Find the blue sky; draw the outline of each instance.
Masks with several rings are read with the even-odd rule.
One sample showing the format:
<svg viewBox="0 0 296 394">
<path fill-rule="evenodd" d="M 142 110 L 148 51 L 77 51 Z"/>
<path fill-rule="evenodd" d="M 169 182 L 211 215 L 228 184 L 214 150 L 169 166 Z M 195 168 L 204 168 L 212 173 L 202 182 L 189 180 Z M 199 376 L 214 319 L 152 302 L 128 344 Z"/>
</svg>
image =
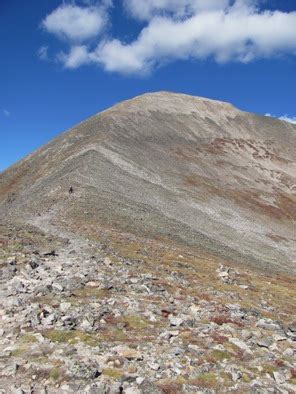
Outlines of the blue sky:
<svg viewBox="0 0 296 394">
<path fill-rule="evenodd" d="M 149 91 L 168 90 L 228 101 L 240 108 L 247 111 L 294 119 L 296 115 L 296 0 L 279 1 L 241 0 L 135 0 L 82 0 L 72 1 L 50 0 L 0 0 L 0 13 L 0 167 L 1 171 L 51 139 L 87 117 L 123 100 Z"/>
</svg>

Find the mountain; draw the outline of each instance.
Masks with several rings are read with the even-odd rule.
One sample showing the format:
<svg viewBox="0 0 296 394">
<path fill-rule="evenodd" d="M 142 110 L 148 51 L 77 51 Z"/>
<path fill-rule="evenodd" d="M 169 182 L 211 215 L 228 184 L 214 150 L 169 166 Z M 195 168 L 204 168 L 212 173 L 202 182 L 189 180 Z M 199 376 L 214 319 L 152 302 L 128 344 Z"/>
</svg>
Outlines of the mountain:
<svg viewBox="0 0 296 394">
<path fill-rule="evenodd" d="M 117 105 L 85 121 L 38 150 L 0 175 L 0 393 L 164 394 L 211 393 L 296 393 L 295 249 L 296 189 L 296 125 L 240 111 L 230 104 L 178 94 L 160 92 L 144 95 Z"/>
<path fill-rule="evenodd" d="M 190 245 L 203 252 L 232 261 L 268 270 L 295 272 L 296 250 L 295 246 L 296 196 L 296 125 L 271 118 L 244 112 L 227 103 L 181 94 L 161 92 L 146 94 L 121 103 L 86 120 L 60 136 L 8 169 L 0 175 L 0 219 L 11 222 L 24 223 L 54 223 L 59 226 L 75 229 L 78 234 L 82 235 L 95 228 L 107 228 L 152 239 L 161 239 L 179 244 Z M 68 194 L 71 186 L 74 193 Z"/>
</svg>

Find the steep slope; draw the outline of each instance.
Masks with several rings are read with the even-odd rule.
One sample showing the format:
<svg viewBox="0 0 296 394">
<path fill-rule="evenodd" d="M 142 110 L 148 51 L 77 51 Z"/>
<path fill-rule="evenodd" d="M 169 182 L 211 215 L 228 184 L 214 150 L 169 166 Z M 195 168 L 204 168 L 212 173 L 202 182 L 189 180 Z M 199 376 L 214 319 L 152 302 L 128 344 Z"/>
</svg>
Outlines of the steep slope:
<svg viewBox="0 0 296 394">
<path fill-rule="evenodd" d="M 48 221 L 63 226 L 71 226 L 83 235 L 86 228 L 92 226 L 112 228 L 153 238 L 160 237 L 195 246 L 213 255 L 271 270 L 283 269 L 295 272 L 296 251 L 295 247 L 296 195 L 296 126 L 285 122 L 240 111 L 230 104 L 178 94 L 160 92 L 144 95 L 122 103 L 87 120 L 57 138 L 0 175 L 0 219 L 9 221 L 42 222 Z M 70 186 L 75 190 L 73 195 L 67 194 Z"/>
</svg>

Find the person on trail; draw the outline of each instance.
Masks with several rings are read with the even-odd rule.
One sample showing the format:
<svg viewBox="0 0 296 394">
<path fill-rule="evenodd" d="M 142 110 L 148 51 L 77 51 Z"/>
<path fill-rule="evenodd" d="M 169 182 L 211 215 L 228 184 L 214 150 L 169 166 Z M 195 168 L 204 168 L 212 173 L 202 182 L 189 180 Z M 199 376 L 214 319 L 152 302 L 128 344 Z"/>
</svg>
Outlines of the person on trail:
<svg viewBox="0 0 296 394">
<path fill-rule="evenodd" d="M 69 194 L 73 194 L 74 192 L 72 185 L 69 189 Z"/>
</svg>

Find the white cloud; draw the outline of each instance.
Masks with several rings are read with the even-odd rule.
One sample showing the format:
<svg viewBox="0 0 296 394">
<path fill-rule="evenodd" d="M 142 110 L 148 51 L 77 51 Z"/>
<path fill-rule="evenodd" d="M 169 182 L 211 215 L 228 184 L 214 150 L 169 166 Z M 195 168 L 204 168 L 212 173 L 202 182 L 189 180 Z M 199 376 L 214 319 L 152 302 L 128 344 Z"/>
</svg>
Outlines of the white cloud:
<svg viewBox="0 0 296 394">
<path fill-rule="evenodd" d="M 97 36 L 104 28 L 107 22 L 106 3 L 105 3 L 100 6 L 96 5 L 84 6 L 78 6 L 74 4 L 63 4 L 57 8 L 42 21 L 42 26 L 46 31 L 64 39 L 70 40 L 74 42 L 83 42 Z"/>
<path fill-rule="evenodd" d="M 73 46 L 67 54 L 63 53 L 63 52 L 59 54 L 57 58 L 63 63 L 65 68 L 73 69 L 77 68 L 82 65 L 90 62 L 89 55 L 87 48 L 88 47 L 81 45 L 83 46 Z"/>
<path fill-rule="evenodd" d="M 41 60 L 48 60 L 48 46 L 41 46 L 38 51 L 38 55 Z"/>
<path fill-rule="evenodd" d="M 273 117 L 278 119 L 284 121 L 294 124 L 296 124 L 296 117 L 290 117 L 287 115 L 282 116 L 278 117 L 275 116 L 269 113 L 265 114 L 265 116 L 269 117 Z"/>
<path fill-rule="evenodd" d="M 137 39 L 128 44 L 114 40 L 106 42 L 100 47 L 98 60 L 107 70 L 122 72 L 144 72 L 167 61 L 192 58 L 197 59 L 213 58 L 220 63 L 231 61 L 248 62 L 258 58 L 266 58 L 287 53 L 296 53 L 296 13 L 270 12 L 259 13 L 252 8 L 237 5 L 226 12 L 223 10 L 203 11 L 184 19 L 176 19 L 169 17 L 153 16 L 149 23 L 141 32 Z"/>
<path fill-rule="evenodd" d="M 284 115 L 284 116 L 279 117 L 279 119 L 293 124 L 296 124 L 296 117 L 289 117 L 288 115 Z"/>
<path fill-rule="evenodd" d="M 100 37 L 101 26 L 98 31 L 89 24 L 84 16 L 97 12 L 103 6 L 97 7 L 60 6 L 51 16 L 59 10 L 71 10 L 66 18 L 52 18 L 56 21 L 67 21 L 64 25 L 60 23 L 52 32 L 61 36 L 66 36 L 77 43 L 71 46 L 70 51 L 58 56 L 66 68 L 76 68 L 85 64 L 95 63 L 108 71 L 128 74 L 137 73 L 146 73 L 167 62 L 182 59 L 194 59 L 198 60 L 210 58 L 219 63 L 223 63 L 231 61 L 246 63 L 257 59 L 289 54 L 296 55 L 296 12 L 262 11 L 258 6 L 261 0 L 123 0 L 126 11 L 134 18 L 144 24 L 138 36 L 132 42 L 125 42 L 119 39 L 105 38 Z M 87 39 L 97 37 L 97 46 L 93 49 Z M 82 10 L 84 17 L 76 17 L 76 11 L 72 14 L 73 9 L 79 9 L 78 15 Z M 80 45 L 83 40 L 85 45 Z M 49 15 L 44 21 L 48 21 Z"/>
<path fill-rule="evenodd" d="M 127 11 L 130 14 L 134 17 L 141 20 L 148 20 L 157 15 L 170 14 L 176 17 L 183 17 L 186 15 L 191 15 L 204 10 L 226 9 L 229 4 L 229 0 L 160 0 L 124 0 L 124 4 Z"/>
</svg>

